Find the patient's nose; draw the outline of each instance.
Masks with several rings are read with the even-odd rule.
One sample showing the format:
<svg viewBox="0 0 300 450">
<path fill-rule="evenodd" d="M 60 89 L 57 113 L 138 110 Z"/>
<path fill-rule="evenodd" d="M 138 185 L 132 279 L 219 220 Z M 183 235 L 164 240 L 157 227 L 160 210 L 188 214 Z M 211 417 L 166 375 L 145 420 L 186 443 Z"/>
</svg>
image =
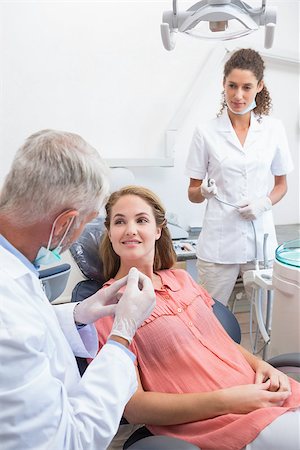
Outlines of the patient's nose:
<svg viewBox="0 0 300 450">
<path fill-rule="evenodd" d="M 137 233 L 137 231 L 135 223 L 131 223 L 131 222 L 127 224 L 126 231 L 125 231 L 128 236 L 132 235 L 136 235 Z"/>
</svg>

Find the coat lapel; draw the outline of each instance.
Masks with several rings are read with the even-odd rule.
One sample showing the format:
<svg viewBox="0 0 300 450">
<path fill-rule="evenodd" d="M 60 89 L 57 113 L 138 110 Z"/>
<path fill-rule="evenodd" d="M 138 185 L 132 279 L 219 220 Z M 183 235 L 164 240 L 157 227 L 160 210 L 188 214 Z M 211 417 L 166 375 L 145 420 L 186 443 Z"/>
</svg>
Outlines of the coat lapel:
<svg viewBox="0 0 300 450">
<path fill-rule="evenodd" d="M 251 121 L 247 136 L 244 145 L 244 150 L 246 150 L 250 148 L 253 144 L 253 143 L 257 143 L 257 142 L 260 138 L 260 134 L 262 131 L 262 124 L 258 122 L 257 118 L 252 112 L 251 114 Z"/>
<path fill-rule="evenodd" d="M 244 152 L 248 148 L 255 142 L 259 139 L 259 134 L 262 130 L 261 124 L 257 120 L 256 116 L 251 112 L 251 121 L 247 136 L 245 141 L 244 146 L 242 146 L 231 123 L 230 119 L 226 109 L 219 118 L 218 123 L 218 131 L 222 134 L 226 141 L 239 150 Z"/>
<path fill-rule="evenodd" d="M 219 118 L 218 121 L 218 125 L 219 131 L 220 133 L 227 142 L 232 146 L 236 148 L 241 151 L 243 151 L 243 148 L 233 128 L 229 117 L 226 109 L 223 113 Z"/>
</svg>

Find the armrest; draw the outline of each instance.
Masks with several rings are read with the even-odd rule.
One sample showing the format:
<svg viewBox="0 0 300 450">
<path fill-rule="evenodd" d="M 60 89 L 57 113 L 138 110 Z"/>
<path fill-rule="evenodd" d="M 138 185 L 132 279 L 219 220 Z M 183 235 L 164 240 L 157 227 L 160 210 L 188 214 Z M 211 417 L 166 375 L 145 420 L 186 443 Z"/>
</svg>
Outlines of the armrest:
<svg viewBox="0 0 300 450">
<path fill-rule="evenodd" d="M 285 353 L 287 354 L 283 354 L 276 356 L 273 357 L 267 361 L 270 364 L 274 367 L 289 366 L 296 367 L 300 367 L 300 353 Z"/>
<path fill-rule="evenodd" d="M 46 278 L 53 277 L 61 273 L 70 271 L 71 268 L 70 264 L 65 263 L 60 265 L 51 267 L 46 269 L 40 270 L 39 271 L 39 278 L 42 280 Z"/>
<path fill-rule="evenodd" d="M 287 354 L 283 354 L 273 357 L 267 361 L 271 365 L 297 381 L 300 382 L 300 353 L 285 353 Z"/>
<path fill-rule="evenodd" d="M 127 448 L 130 450 L 154 450 L 152 449 L 159 450 L 200 450 L 199 448 L 190 443 L 183 440 L 167 436 L 151 436 L 140 440 Z"/>
<path fill-rule="evenodd" d="M 71 268 L 70 264 L 62 264 L 60 265 L 45 269 L 39 271 L 39 278 L 43 285 L 45 293 L 49 301 L 52 302 L 62 294 L 66 287 L 70 272 Z"/>
</svg>

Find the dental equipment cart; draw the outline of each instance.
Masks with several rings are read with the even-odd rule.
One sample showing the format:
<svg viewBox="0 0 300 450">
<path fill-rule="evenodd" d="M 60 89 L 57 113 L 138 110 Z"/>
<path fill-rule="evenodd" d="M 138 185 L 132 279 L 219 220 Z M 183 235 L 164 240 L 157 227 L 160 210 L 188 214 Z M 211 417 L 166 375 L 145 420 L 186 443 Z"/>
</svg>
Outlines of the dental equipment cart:
<svg viewBox="0 0 300 450">
<path fill-rule="evenodd" d="M 273 274 L 272 281 L 274 293 L 274 297 L 272 317 L 272 326 L 271 339 L 269 347 L 269 356 L 272 357 L 279 354 L 289 352 L 300 352 L 300 239 L 286 242 L 277 248 L 273 269 Z"/>
<path fill-rule="evenodd" d="M 253 290 L 251 302 L 255 310 L 257 325 L 261 336 L 265 343 L 261 349 L 257 351 L 257 331 L 254 344 L 253 341 L 252 320 L 250 315 L 250 334 L 252 351 L 256 354 L 263 350 L 262 356 L 264 360 L 283 353 L 300 352 L 300 289 L 299 285 L 300 277 L 300 240 L 296 239 L 282 244 L 276 250 L 273 269 L 266 269 L 252 270 L 245 272 L 243 278 L 244 286 L 251 286 Z"/>
</svg>

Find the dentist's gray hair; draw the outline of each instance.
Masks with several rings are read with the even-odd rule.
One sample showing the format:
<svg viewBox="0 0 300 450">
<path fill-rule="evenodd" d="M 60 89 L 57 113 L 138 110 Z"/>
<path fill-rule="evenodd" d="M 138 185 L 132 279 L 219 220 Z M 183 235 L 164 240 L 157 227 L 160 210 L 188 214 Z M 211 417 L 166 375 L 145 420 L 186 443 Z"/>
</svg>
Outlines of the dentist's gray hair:
<svg viewBox="0 0 300 450">
<path fill-rule="evenodd" d="M 82 138 L 76 134 L 68 132 L 47 129 L 35 133 L 28 137 L 16 154 L 9 172 L 0 193 L 0 214 L 4 214 L 13 219 L 15 224 L 23 225 L 29 225 L 45 218 L 52 218 L 56 215 L 66 210 L 75 209 L 79 211 L 79 222 L 84 215 L 99 209 L 105 201 L 109 191 L 109 170 L 97 151 Z"/>
</svg>

